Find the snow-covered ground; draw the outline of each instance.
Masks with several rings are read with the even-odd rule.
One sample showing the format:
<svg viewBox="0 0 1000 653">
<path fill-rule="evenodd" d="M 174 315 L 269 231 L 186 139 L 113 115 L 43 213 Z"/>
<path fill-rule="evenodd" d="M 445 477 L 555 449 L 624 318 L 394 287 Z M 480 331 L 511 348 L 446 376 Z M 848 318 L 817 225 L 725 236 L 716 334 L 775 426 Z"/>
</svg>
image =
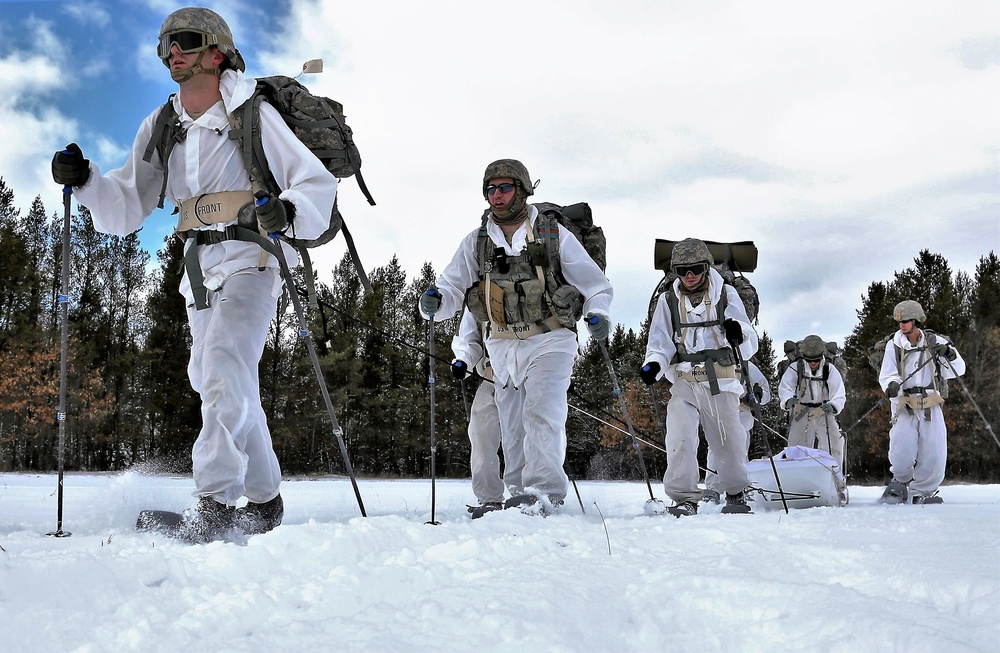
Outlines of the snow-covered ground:
<svg viewBox="0 0 1000 653">
<path fill-rule="evenodd" d="M 190 479 L 124 473 L 120 475 L 66 475 L 63 538 L 45 536 L 57 523 L 55 475 L 0 474 L 0 652 L 306 651 L 607 652 L 818 651 L 931 653 L 1000 650 L 1000 486 L 944 486 L 945 505 L 886 506 L 876 503 L 882 488 L 852 486 L 849 506 L 722 516 L 715 505 L 690 518 L 642 515 L 648 493 L 643 483 L 579 482 L 585 515 L 573 493 L 562 513 L 545 518 L 508 510 L 471 521 L 464 506 L 473 500 L 469 481 L 438 481 L 435 526 L 430 524 L 430 481 L 360 481 L 368 518 L 361 517 L 349 480 L 289 480 L 282 487 L 287 512 L 282 527 L 241 544 L 228 543 L 190 546 L 132 530 L 138 510 L 154 507 L 180 510 L 192 504 Z"/>
</svg>

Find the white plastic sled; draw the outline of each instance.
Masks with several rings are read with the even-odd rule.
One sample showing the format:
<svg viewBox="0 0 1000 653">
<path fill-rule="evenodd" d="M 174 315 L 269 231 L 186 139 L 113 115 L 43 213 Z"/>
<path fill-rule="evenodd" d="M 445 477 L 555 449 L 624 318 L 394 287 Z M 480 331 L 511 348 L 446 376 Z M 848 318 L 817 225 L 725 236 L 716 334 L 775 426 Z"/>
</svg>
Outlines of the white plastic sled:
<svg viewBox="0 0 1000 653">
<path fill-rule="evenodd" d="M 824 506 L 839 507 L 846 505 L 849 500 L 845 477 L 835 459 L 826 451 L 794 445 L 785 449 L 774 456 L 774 462 L 788 509 L 798 509 Z M 763 458 L 750 461 L 747 466 L 751 484 L 751 493 L 756 506 L 768 510 L 783 510 L 782 497 L 769 459 Z"/>
</svg>

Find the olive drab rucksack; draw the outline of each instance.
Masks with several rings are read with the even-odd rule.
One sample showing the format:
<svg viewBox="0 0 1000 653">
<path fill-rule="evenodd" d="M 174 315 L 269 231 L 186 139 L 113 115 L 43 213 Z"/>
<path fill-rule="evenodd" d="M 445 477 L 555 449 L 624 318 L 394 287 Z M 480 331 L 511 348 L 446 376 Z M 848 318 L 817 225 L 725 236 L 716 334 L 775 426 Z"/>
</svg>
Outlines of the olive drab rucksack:
<svg viewBox="0 0 1000 653">
<path fill-rule="evenodd" d="M 843 351 L 835 341 L 825 342 L 825 348 L 823 355 L 825 362 L 832 365 L 837 369 L 846 386 L 849 367 L 843 356 Z M 785 358 L 777 363 L 777 377 L 780 381 L 786 369 L 794 363 L 800 363 L 805 360 L 800 349 L 804 341 L 795 341 L 789 340 L 784 343 Z M 824 382 L 826 379 L 826 374 L 824 374 Z"/>
<path fill-rule="evenodd" d="M 237 142 L 255 193 L 262 191 L 274 196 L 281 192 L 272 175 L 261 144 L 259 113 L 261 102 L 266 102 L 275 108 L 296 136 L 324 165 L 338 180 L 354 176 L 370 205 L 376 205 L 361 173 L 361 158 L 353 137 L 353 132 L 344 119 L 343 106 L 336 101 L 310 93 L 307 88 L 292 78 L 284 76 L 256 78 L 256 89 L 252 96 L 229 116 L 231 127 L 229 137 Z M 173 106 L 173 94 L 159 111 L 143 160 L 149 162 L 155 150 L 164 168 L 164 177 L 158 205 L 162 209 L 167 184 L 168 162 L 172 148 L 186 137 Z M 310 296 L 314 298 L 311 265 L 307 250 L 327 243 L 342 231 L 357 272 L 366 290 L 370 292 L 371 287 L 351 237 L 335 200 L 327 229 L 317 238 L 309 240 L 283 237 L 299 251 L 310 287 Z"/>
<path fill-rule="evenodd" d="M 753 323 L 757 321 L 760 303 L 757 290 L 743 274 L 756 270 L 758 250 L 752 241 L 725 243 L 710 241 L 703 241 L 716 262 L 712 266 L 722 277 L 725 284 L 733 287 L 739 295 L 749 319 Z M 656 239 L 654 247 L 654 268 L 665 272 L 653 292 L 648 305 L 647 321 L 651 322 L 659 296 L 671 289 L 676 276 L 671 269 L 670 263 L 675 241 Z M 727 303 L 726 293 L 722 293 L 722 299 L 717 306 L 717 319 L 711 323 L 722 324 Z M 673 302 L 676 298 L 672 292 L 667 297 Z"/>
</svg>

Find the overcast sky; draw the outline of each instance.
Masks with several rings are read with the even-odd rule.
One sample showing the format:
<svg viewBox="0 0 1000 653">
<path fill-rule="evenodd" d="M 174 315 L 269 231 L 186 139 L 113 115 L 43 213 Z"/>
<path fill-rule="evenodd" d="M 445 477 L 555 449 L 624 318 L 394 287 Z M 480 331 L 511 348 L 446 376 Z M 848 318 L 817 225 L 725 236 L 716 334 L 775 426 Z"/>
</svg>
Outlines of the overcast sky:
<svg viewBox="0 0 1000 653">
<path fill-rule="evenodd" d="M 653 267 L 654 239 L 754 240 L 759 250 L 759 267 L 749 277 L 761 294 L 760 326 L 776 343 L 814 333 L 840 341 L 853 329 L 866 287 L 910 266 L 925 247 L 971 275 L 980 257 L 1000 249 L 1000 2 L 813 2 L 529 1 L 238 1 L 206 2 L 228 20 L 251 75 L 298 74 L 305 59 L 324 58 L 326 72 L 300 78 L 313 90 L 342 102 L 364 158 L 363 174 L 379 205 L 370 208 L 352 179 L 342 184 L 340 202 L 366 268 L 385 265 L 395 253 L 411 279 L 428 260 L 439 273 L 486 206 L 479 191 L 484 167 L 496 158 L 519 158 L 541 183 L 534 198 L 564 204 L 587 200 L 608 237 L 608 274 L 616 289 L 612 320 L 638 329 L 660 274 Z M 157 0 L 0 2 L 0 172 L 24 211 L 39 193 L 51 214 L 61 210 L 60 189 L 50 179 L 51 152 L 75 140 L 104 171 L 121 166 L 140 122 L 177 88 L 154 53 L 162 18 L 185 3 Z M 174 223 L 167 212 L 156 212 L 144 227 L 142 242 L 155 253 Z M 324 282 L 346 249 L 340 239 L 314 255 Z"/>
</svg>

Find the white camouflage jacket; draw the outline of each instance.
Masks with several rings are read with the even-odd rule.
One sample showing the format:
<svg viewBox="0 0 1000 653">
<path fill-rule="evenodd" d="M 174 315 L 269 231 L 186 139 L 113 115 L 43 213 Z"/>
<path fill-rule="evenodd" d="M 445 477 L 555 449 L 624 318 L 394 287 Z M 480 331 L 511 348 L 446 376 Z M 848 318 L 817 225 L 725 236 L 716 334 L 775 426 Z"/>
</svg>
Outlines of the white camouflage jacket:
<svg viewBox="0 0 1000 653">
<path fill-rule="evenodd" d="M 235 140 L 228 139 L 229 125 L 227 115 L 252 96 L 256 81 L 235 70 L 226 70 L 220 78 L 221 100 L 195 121 L 185 112 L 177 95 L 172 99 L 187 135 L 171 152 L 166 198 L 175 205 L 199 195 L 223 191 L 250 190 L 250 180 Z M 286 189 L 279 196 L 295 205 L 295 217 L 288 233 L 298 238 L 315 238 L 327 228 L 337 188 L 337 180 L 291 132 L 274 108 L 262 102 L 260 115 L 262 143 L 272 172 L 279 187 Z M 91 164 L 91 175 L 86 184 L 75 190 L 79 201 L 90 209 L 96 230 L 122 237 L 139 229 L 157 206 L 164 171 L 156 154 L 148 164 L 142 158 L 159 111 L 158 107 L 141 124 L 130 153 L 123 167 L 101 176 L 98 166 Z M 226 241 L 201 247 L 200 259 L 206 287 L 215 290 L 238 271 L 258 266 L 261 250 L 257 244 L 235 241 Z M 284 249 L 289 265 L 297 265 L 298 259 L 293 248 L 285 244 Z M 179 288 L 191 304 L 193 300 L 186 274 Z M 204 228 L 223 230 L 235 221 L 211 225 Z M 269 256 L 267 267 L 277 267 L 277 261 Z"/>
<path fill-rule="evenodd" d="M 551 332 L 537 335 L 521 340 L 490 337 L 486 345 L 497 383 L 503 386 L 512 380 L 516 387 L 522 384 L 530 361 L 537 355 L 550 352 L 564 352 L 576 355 L 579 348 L 576 334 L 568 329 L 556 329 Z M 576 287 L 584 297 L 583 314 L 594 313 L 608 317 L 613 294 L 610 282 L 577 239 L 563 230 L 558 240 L 561 271 L 566 281 Z M 463 239 L 453 258 L 436 282 L 442 297 L 442 305 L 434 317 L 439 321 L 450 318 L 463 307 L 466 290 L 479 280 L 479 268 L 477 247 L 479 231 L 478 226 Z M 529 217 L 513 235 L 512 243 L 508 244 L 500 227 L 490 218 L 487 224 L 487 234 L 496 247 L 503 247 L 510 256 L 519 255 L 527 242 L 527 228 L 534 229 L 538 209 L 531 205 Z"/>
</svg>

